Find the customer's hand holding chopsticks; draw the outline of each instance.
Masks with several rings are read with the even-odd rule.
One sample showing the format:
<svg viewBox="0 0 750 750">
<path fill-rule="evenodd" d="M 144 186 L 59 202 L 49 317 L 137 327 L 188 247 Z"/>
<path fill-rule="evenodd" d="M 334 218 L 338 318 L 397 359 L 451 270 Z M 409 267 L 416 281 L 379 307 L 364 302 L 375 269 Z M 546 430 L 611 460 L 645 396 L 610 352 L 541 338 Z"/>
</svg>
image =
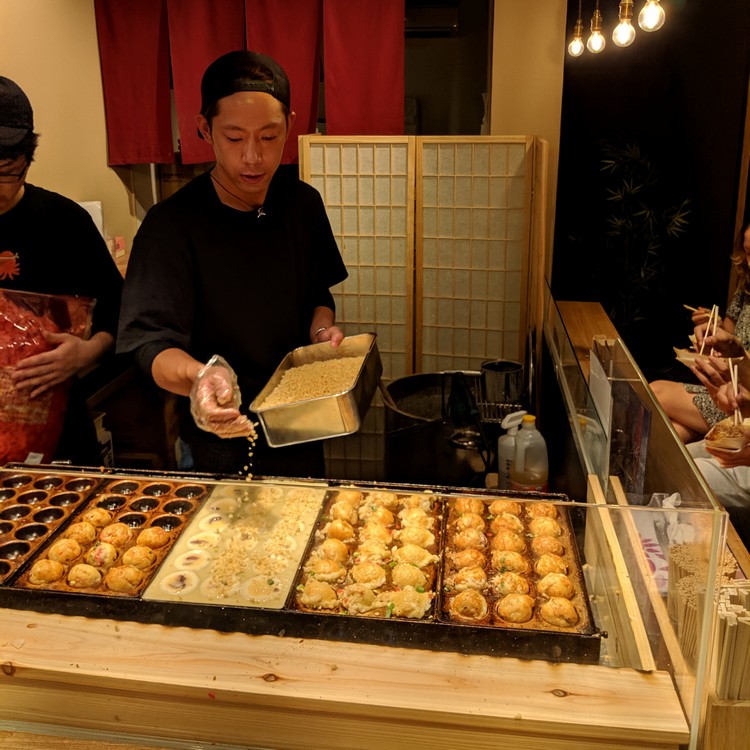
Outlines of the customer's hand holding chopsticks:
<svg viewBox="0 0 750 750">
<path fill-rule="evenodd" d="M 704 326 L 699 326 L 695 328 L 696 342 L 696 348 L 702 354 L 711 354 L 726 357 L 742 357 L 746 354 L 740 339 L 733 334 L 722 328 L 718 327 L 707 334 Z"/>
</svg>

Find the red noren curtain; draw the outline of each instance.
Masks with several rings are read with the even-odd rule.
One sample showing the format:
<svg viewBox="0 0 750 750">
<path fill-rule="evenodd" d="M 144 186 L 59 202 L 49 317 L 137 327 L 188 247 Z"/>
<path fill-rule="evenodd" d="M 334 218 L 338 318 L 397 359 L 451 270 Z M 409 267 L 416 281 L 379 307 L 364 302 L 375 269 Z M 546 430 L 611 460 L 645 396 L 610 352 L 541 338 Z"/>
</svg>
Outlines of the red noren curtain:
<svg viewBox="0 0 750 750">
<path fill-rule="evenodd" d="M 213 149 L 198 136 L 195 120 L 201 106 L 200 84 L 204 71 L 212 61 L 225 53 L 245 48 L 244 23 L 244 0 L 222 0 L 218 3 L 214 0 L 168 0 L 169 20 L 169 33 L 175 106 L 180 137 L 181 160 L 184 165 L 214 161 Z"/>
<path fill-rule="evenodd" d="M 326 132 L 332 135 L 395 135 L 404 133 L 404 0 L 324 0 L 324 64 Z"/>
<path fill-rule="evenodd" d="M 171 130 L 170 91 L 166 0 L 95 0 L 95 13 L 100 55 L 108 139 L 108 162 L 110 166 L 127 164 L 172 162 L 174 158 Z"/>
<path fill-rule="evenodd" d="M 246 29 L 248 49 L 272 56 L 284 68 L 290 80 L 291 90 L 291 108 L 296 114 L 296 120 L 288 139 L 283 158 L 283 163 L 295 163 L 298 159 L 298 135 L 315 132 L 317 122 L 320 62 L 320 48 L 321 0 L 246 0 Z"/>
</svg>

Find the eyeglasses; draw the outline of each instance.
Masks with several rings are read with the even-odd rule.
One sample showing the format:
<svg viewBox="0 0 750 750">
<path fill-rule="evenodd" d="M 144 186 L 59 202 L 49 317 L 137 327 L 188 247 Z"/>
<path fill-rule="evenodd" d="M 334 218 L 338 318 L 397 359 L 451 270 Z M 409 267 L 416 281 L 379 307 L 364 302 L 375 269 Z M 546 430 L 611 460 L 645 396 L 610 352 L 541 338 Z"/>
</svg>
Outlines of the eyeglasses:
<svg viewBox="0 0 750 750">
<path fill-rule="evenodd" d="M 0 184 L 12 184 L 20 181 L 24 176 L 29 166 L 29 162 L 26 160 L 24 160 L 24 165 L 21 171 L 16 173 L 10 172 L 0 172 Z"/>
</svg>

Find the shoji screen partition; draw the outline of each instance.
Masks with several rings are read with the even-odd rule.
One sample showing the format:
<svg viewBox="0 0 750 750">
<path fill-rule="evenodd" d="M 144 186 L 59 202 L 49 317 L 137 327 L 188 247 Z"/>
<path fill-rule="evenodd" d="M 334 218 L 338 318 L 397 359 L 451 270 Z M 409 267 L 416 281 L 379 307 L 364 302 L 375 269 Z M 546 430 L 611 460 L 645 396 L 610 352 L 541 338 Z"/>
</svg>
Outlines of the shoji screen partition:
<svg viewBox="0 0 750 750">
<path fill-rule="evenodd" d="M 505 358 L 523 360 L 529 325 L 534 323 L 544 265 L 544 243 L 538 243 L 539 209 L 532 196 L 545 194 L 539 185 L 543 170 L 537 167 L 535 157 L 546 152 L 535 137 L 363 137 L 305 136 L 300 139 L 300 174 L 321 192 L 350 277 L 334 290 L 338 318 L 348 333 L 376 331 L 384 368 L 385 383 L 415 372 L 478 369 L 484 359 Z M 381 397 L 377 395 L 361 431 L 355 435 L 327 442 L 328 473 L 339 478 L 382 479 L 384 417 Z"/>
<path fill-rule="evenodd" d="M 347 334 L 375 331 L 386 382 L 411 373 L 413 353 L 414 233 L 414 139 L 409 137 L 351 137 L 308 136 L 300 138 L 300 171 L 302 178 L 316 187 L 323 197 L 332 227 L 349 273 L 348 279 L 333 290 L 337 307 L 337 318 Z M 359 433 L 352 436 L 326 441 L 326 458 L 329 475 L 341 478 L 378 479 L 382 477 L 384 414 L 377 396 Z"/>
</svg>

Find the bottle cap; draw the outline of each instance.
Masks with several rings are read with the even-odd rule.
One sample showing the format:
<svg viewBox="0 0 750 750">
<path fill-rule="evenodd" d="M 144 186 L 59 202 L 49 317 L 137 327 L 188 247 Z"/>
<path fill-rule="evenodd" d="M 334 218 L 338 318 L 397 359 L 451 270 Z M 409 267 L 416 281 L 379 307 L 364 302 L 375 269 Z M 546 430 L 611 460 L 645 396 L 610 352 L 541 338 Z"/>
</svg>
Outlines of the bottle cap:
<svg viewBox="0 0 750 750">
<path fill-rule="evenodd" d="M 521 423 L 522 420 L 527 413 L 525 410 L 520 410 L 509 414 L 504 417 L 501 423 L 501 427 L 506 430 L 515 427 L 517 428 Z"/>
</svg>

